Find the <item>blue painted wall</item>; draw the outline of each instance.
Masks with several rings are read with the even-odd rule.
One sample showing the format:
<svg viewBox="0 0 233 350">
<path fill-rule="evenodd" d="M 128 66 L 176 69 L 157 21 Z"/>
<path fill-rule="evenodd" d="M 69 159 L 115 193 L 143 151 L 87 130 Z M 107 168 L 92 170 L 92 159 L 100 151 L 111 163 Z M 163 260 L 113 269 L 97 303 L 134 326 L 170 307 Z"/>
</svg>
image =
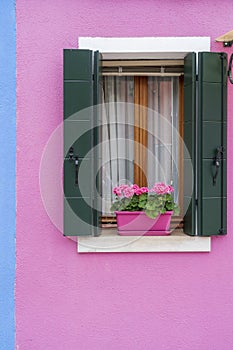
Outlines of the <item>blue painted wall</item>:
<svg viewBox="0 0 233 350">
<path fill-rule="evenodd" d="M 16 39 L 15 0 L 1 0 L 0 9 L 0 157 L 1 161 L 0 172 L 0 350 L 13 350 L 15 345 L 14 294 L 15 272 L 15 174 L 16 134 Z"/>
</svg>

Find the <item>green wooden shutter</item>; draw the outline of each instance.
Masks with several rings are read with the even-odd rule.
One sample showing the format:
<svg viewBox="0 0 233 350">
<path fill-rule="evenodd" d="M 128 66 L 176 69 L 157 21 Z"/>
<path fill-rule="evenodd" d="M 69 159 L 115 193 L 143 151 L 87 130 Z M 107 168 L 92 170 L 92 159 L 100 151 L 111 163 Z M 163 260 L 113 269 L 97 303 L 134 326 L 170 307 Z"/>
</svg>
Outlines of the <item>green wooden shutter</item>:
<svg viewBox="0 0 233 350">
<path fill-rule="evenodd" d="M 65 49 L 64 52 L 64 235 L 69 236 L 90 235 L 97 234 L 98 228 L 98 214 L 93 208 L 96 188 L 95 187 L 95 172 L 96 168 L 95 159 L 97 157 L 93 149 L 96 142 L 96 115 L 94 112 L 93 104 L 98 102 L 94 89 L 94 81 L 93 52 L 89 50 Z M 69 151 L 71 146 L 73 149 L 73 157 L 78 156 L 78 183 L 76 183 L 76 170 L 75 161 L 69 159 Z M 98 59 L 96 55 L 95 63 L 97 64 Z"/>
<path fill-rule="evenodd" d="M 226 217 L 227 213 L 226 206 L 226 137 L 227 127 L 226 112 L 227 82 L 227 56 L 225 53 L 207 52 L 203 52 L 198 54 L 198 151 L 198 190 L 197 188 L 198 202 L 197 233 L 202 236 L 221 235 L 226 233 Z M 216 183 L 213 182 L 213 177 L 216 172 L 214 158 L 217 154 L 217 149 L 221 150 L 223 146 L 223 154 L 219 153 L 220 157 L 218 174 L 216 178 Z"/>
<path fill-rule="evenodd" d="M 184 232 L 190 235 L 195 235 L 195 190 L 196 192 L 195 180 L 196 148 L 195 150 L 196 129 L 195 124 L 196 126 L 196 53 L 189 53 L 184 60 L 184 142 L 186 146 L 186 149 L 184 149 L 184 208 L 187 208 L 184 218 Z"/>
<path fill-rule="evenodd" d="M 93 202 L 94 206 L 93 211 L 93 218 L 95 225 L 95 235 L 99 235 L 99 228 L 98 230 L 99 222 L 99 218 L 102 214 L 101 206 L 102 204 L 100 194 L 101 182 L 100 173 L 99 169 L 101 168 L 101 152 L 94 148 L 100 145 L 100 136 L 101 132 L 99 124 L 100 113 L 99 108 L 101 108 L 99 105 L 99 96 L 100 90 L 99 92 L 100 78 L 100 69 L 101 65 L 100 64 L 102 57 L 98 50 L 94 54 L 94 76 L 93 99 L 94 107 L 93 112 L 94 116 L 93 131 L 93 135 L 94 157 L 94 162 L 93 166 L 95 170 L 94 186 L 93 191 Z"/>
</svg>

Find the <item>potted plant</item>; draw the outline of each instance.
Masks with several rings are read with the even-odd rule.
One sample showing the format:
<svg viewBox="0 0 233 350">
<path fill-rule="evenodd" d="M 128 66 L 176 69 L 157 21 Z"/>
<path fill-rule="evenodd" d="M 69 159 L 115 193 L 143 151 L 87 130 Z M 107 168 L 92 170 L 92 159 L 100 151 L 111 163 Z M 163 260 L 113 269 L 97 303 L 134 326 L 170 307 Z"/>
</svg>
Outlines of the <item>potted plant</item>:
<svg viewBox="0 0 233 350">
<path fill-rule="evenodd" d="M 147 187 L 140 187 L 136 184 L 132 185 L 119 185 L 113 189 L 113 193 L 115 194 L 116 198 L 112 205 L 111 210 L 115 212 L 117 219 L 118 233 L 121 235 L 125 235 L 129 236 L 134 235 L 166 235 L 170 234 L 170 223 L 173 212 L 177 212 L 178 208 L 174 201 L 173 194 L 174 190 L 172 186 L 167 185 L 163 183 L 155 183 L 151 190 Z"/>
</svg>

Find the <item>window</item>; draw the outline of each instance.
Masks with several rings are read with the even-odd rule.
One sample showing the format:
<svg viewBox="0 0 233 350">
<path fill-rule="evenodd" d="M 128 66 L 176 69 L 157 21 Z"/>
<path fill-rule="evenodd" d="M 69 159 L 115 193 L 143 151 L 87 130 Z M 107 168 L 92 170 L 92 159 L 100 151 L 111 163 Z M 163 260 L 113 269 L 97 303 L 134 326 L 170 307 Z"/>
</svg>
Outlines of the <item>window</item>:
<svg viewBox="0 0 233 350">
<path fill-rule="evenodd" d="M 103 142 L 102 153 L 102 210 L 104 226 L 109 222 L 114 223 L 110 209 L 113 198 L 112 189 L 120 183 L 135 183 L 141 186 L 152 186 L 156 182 L 163 182 L 174 185 L 175 191 L 175 198 L 182 208 L 182 196 L 179 190 L 184 186 L 178 184 L 181 177 L 181 170 L 177 169 L 181 166 L 180 156 L 182 147 L 179 135 L 182 134 L 183 124 L 183 75 L 183 60 L 176 61 L 160 60 L 134 60 L 120 61 L 110 60 L 101 62 L 102 68 L 102 82 L 100 86 L 100 101 L 103 102 L 102 117 L 107 121 L 103 126 L 101 141 Z M 123 67 L 125 72 L 116 73 Z M 166 72 L 160 73 L 165 70 L 166 64 Z M 176 65 L 172 67 L 174 61 Z"/>
<path fill-rule="evenodd" d="M 198 62 L 198 79 L 196 79 L 196 57 L 195 53 L 186 54 L 184 58 L 184 120 L 183 124 L 184 140 L 189 152 L 184 154 L 183 160 L 184 164 L 184 183 L 183 187 L 184 203 L 189 200 L 190 204 L 184 218 L 185 232 L 190 235 L 199 235 L 203 236 L 217 235 L 226 233 L 226 131 L 226 76 L 227 56 L 222 53 L 205 53 L 199 53 Z M 64 208 L 64 234 L 69 236 L 74 235 L 84 235 L 97 234 L 99 223 L 99 216 L 103 214 L 98 209 L 98 195 L 95 184 L 96 182 L 95 169 L 99 155 L 89 151 L 98 143 L 98 110 L 92 108 L 93 104 L 97 104 L 99 95 L 97 91 L 99 83 L 99 54 L 88 50 L 64 50 L 64 116 L 65 120 L 64 127 L 65 143 L 64 182 L 65 201 Z M 74 157 L 79 156 L 80 175 L 75 164 L 68 159 L 73 157 L 70 151 L 71 144 Z M 189 180 L 191 175 L 190 159 L 194 169 L 194 178 L 192 185 Z M 143 79 L 139 79 L 138 86 L 147 84 Z M 78 177 L 81 186 L 74 186 Z M 89 112 L 85 113 L 86 107 L 90 107 Z M 140 172 L 135 172 L 141 178 Z M 220 166 L 216 166 L 219 160 Z M 194 192 L 190 187 L 194 186 Z"/>
</svg>

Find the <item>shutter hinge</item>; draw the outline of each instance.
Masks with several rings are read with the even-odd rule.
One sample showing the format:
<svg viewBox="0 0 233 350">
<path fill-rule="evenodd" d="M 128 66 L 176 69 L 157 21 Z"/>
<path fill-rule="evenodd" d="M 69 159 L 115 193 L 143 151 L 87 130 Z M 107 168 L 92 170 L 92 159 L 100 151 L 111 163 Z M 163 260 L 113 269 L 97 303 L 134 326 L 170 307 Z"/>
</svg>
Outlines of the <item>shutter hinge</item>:
<svg viewBox="0 0 233 350">
<path fill-rule="evenodd" d="M 198 81 L 198 74 L 196 74 L 196 81 Z"/>
<path fill-rule="evenodd" d="M 221 235 L 225 235 L 226 233 L 224 229 L 225 228 L 221 228 L 218 230 L 218 234 Z"/>
<path fill-rule="evenodd" d="M 198 206 L 198 199 L 195 199 L 195 205 Z"/>
</svg>

